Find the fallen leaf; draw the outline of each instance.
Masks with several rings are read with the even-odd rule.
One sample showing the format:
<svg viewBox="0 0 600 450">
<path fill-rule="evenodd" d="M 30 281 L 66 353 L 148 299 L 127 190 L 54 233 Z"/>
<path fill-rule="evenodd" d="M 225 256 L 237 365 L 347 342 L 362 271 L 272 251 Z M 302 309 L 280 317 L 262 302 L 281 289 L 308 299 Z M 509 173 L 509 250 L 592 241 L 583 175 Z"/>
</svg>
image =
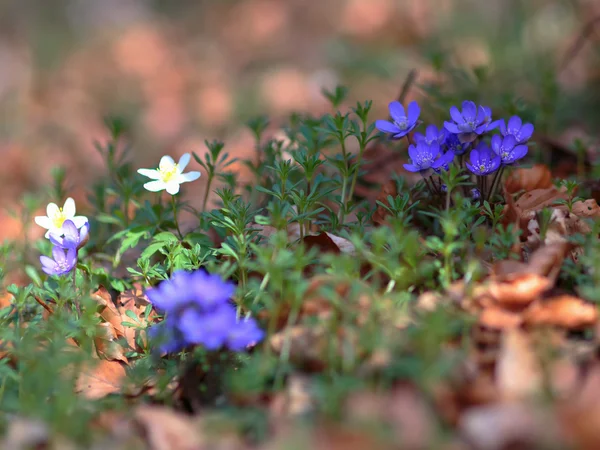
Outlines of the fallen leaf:
<svg viewBox="0 0 600 450">
<path fill-rule="evenodd" d="M 388 195 L 394 198 L 398 195 L 397 188 L 397 184 L 394 179 L 389 180 L 383 185 L 379 194 L 377 197 L 376 202 L 379 202 L 385 205 L 389 206 Z M 377 207 L 372 217 L 372 221 L 377 225 L 383 225 L 387 224 L 387 217 L 389 216 L 389 212 L 381 205 L 377 203 Z"/>
<path fill-rule="evenodd" d="M 507 192 L 513 194 L 523 190 L 527 192 L 538 189 L 546 189 L 552 187 L 552 175 L 548 167 L 543 164 L 537 164 L 529 168 L 520 168 L 513 171 L 506 179 L 504 183 Z"/>
<path fill-rule="evenodd" d="M 125 366 L 122 362 L 107 360 L 99 360 L 98 363 L 91 368 L 84 368 L 77 381 L 75 390 L 84 396 L 89 399 L 99 399 L 111 394 L 120 392 L 126 375 Z"/>
<path fill-rule="evenodd" d="M 134 420 L 143 430 L 149 446 L 153 450 L 199 450 L 205 448 L 204 441 L 201 431 L 200 426 L 189 417 L 164 407 L 144 405 L 138 407 L 135 411 L 133 415 Z"/>
<path fill-rule="evenodd" d="M 112 324 L 105 322 L 97 325 L 96 330 L 96 334 L 94 338 L 94 341 L 98 354 L 105 359 L 112 360 L 121 361 L 127 364 L 128 360 L 124 354 L 124 348 L 117 342 L 117 338 L 115 330 Z"/>
<path fill-rule="evenodd" d="M 594 326 L 597 322 L 598 318 L 598 312 L 596 306 L 576 297 L 568 295 L 564 295 L 542 300 L 531 305 L 525 313 L 524 318 L 525 325 L 537 325 L 554 326 L 573 330 L 582 329 Z"/>
<path fill-rule="evenodd" d="M 306 244 L 307 248 L 317 247 L 322 252 L 329 252 L 339 254 L 347 254 L 351 256 L 355 254 L 356 251 L 354 245 L 348 240 L 328 232 L 323 232 L 316 235 L 311 235 L 304 237 L 303 242 Z"/>
<path fill-rule="evenodd" d="M 499 305 L 509 308 L 521 308 L 527 306 L 542 294 L 553 286 L 553 282 L 545 276 L 531 273 L 526 273 L 522 274 L 517 274 L 509 279 L 500 281 L 494 280 L 487 285 L 487 290 L 482 296 L 484 297 L 488 295 L 492 297 Z"/>
<path fill-rule="evenodd" d="M 48 426 L 41 421 L 32 419 L 16 417 L 10 420 L 6 429 L 4 438 L 1 442 L 0 448 L 15 450 L 24 450 L 34 448 L 46 448 L 50 439 L 51 434 Z"/>
</svg>

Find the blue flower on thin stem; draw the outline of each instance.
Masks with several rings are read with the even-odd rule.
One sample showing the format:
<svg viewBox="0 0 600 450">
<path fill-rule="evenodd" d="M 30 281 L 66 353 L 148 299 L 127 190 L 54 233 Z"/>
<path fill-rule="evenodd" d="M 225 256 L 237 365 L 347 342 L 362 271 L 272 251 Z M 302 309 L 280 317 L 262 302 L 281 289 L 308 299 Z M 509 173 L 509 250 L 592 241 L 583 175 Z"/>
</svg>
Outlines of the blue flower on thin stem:
<svg viewBox="0 0 600 450">
<path fill-rule="evenodd" d="M 500 157 L 503 165 L 510 165 L 523 158 L 528 153 L 528 149 L 527 145 L 517 145 L 517 139 L 512 135 L 508 135 L 503 138 L 498 135 L 494 135 L 491 141 L 491 146 L 494 153 Z"/>
<path fill-rule="evenodd" d="M 77 262 L 77 249 L 74 247 L 66 249 L 54 245 L 52 252 L 53 259 L 44 255 L 40 256 L 40 262 L 42 266 L 42 270 L 49 275 L 63 275 L 69 273 L 75 266 Z"/>
<path fill-rule="evenodd" d="M 399 139 L 405 136 L 414 129 L 417 124 L 420 113 L 420 109 L 416 101 L 411 102 L 408 106 L 408 113 L 407 115 L 402 104 L 398 101 L 394 101 L 389 104 L 389 111 L 392 121 L 382 120 L 377 120 L 375 125 L 378 130 L 392 135 L 392 139 Z"/>
<path fill-rule="evenodd" d="M 72 220 L 65 220 L 62 226 L 61 233 L 50 232 L 49 238 L 53 245 L 66 249 L 73 248 L 78 249 L 85 245 L 89 239 L 89 228 L 90 230 L 89 222 L 85 222 L 79 229 Z"/>
<path fill-rule="evenodd" d="M 411 172 L 420 172 L 423 176 L 427 176 L 431 170 L 438 169 L 448 164 L 453 159 L 454 155 L 449 152 L 440 156 L 440 146 L 437 144 L 427 145 L 423 140 L 414 145 L 409 145 L 408 152 L 411 160 L 411 164 L 404 164 L 405 169 Z"/>
<path fill-rule="evenodd" d="M 413 138 L 415 142 L 424 141 L 427 145 L 431 145 L 435 143 L 439 145 L 443 144 L 446 138 L 446 133 L 444 128 L 439 128 L 435 125 L 428 125 L 426 129 L 425 135 L 415 131 Z"/>
<path fill-rule="evenodd" d="M 238 319 L 236 308 L 230 301 L 235 289 L 235 284 L 223 280 L 220 276 L 208 274 L 202 270 L 193 272 L 176 271 L 169 280 L 162 282 L 158 287 L 149 289 L 146 293 L 150 301 L 158 311 L 166 314 L 165 318 L 151 334 L 160 350 L 167 352 L 177 351 L 188 345 L 202 345 L 209 350 L 216 350 L 224 346 L 233 351 L 239 351 L 264 339 L 264 333 L 253 318 Z"/>
<path fill-rule="evenodd" d="M 464 101 L 462 104 L 462 112 L 455 106 L 450 107 L 450 114 L 453 122 L 446 121 L 444 124 L 445 129 L 451 133 L 458 135 L 460 142 L 465 143 L 472 142 L 480 135 L 497 127 L 499 121 L 491 122 L 491 110 L 489 107 L 477 106 L 473 101 Z"/>
<path fill-rule="evenodd" d="M 501 158 L 497 155 L 484 143 L 480 143 L 476 148 L 471 151 L 470 158 L 471 163 L 466 162 L 466 166 L 474 175 L 484 176 L 494 172 L 501 166 Z"/>
<path fill-rule="evenodd" d="M 514 116 L 509 119 L 508 126 L 503 118 L 499 124 L 499 128 L 501 133 L 504 137 L 511 135 L 515 137 L 517 144 L 523 144 L 529 140 L 533 133 L 534 127 L 531 123 L 527 123 L 523 124 L 521 118 L 517 116 Z"/>
</svg>

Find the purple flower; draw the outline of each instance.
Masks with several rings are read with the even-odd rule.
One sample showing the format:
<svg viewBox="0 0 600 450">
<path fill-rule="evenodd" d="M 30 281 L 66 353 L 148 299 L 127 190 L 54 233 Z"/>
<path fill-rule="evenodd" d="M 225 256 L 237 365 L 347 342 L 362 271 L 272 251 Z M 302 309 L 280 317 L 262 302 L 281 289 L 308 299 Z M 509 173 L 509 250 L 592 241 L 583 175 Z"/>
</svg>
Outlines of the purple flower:
<svg viewBox="0 0 600 450">
<path fill-rule="evenodd" d="M 82 248 L 89 239 L 89 228 L 90 230 L 89 222 L 85 222 L 79 230 L 72 220 L 65 220 L 62 226 L 60 233 L 50 232 L 49 239 L 56 246 L 66 249 L 74 248 L 77 249 Z"/>
<path fill-rule="evenodd" d="M 509 165 L 526 156 L 528 149 L 527 145 L 517 145 L 517 139 L 512 135 L 508 135 L 503 138 L 499 135 L 494 135 L 491 141 L 491 147 L 495 154 L 500 156 L 503 165 Z"/>
<path fill-rule="evenodd" d="M 499 123 L 499 127 L 502 134 L 504 137 L 511 135 L 515 137 L 517 144 L 522 144 L 528 141 L 532 135 L 534 130 L 534 126 L 530 123 L 522 124 L 522 120 L 518 116 L 514 116 L 509 119 L 508 126 L 503 118 Z"/>
<path fill-rule="evenodd" d="M 42 270 L 49 275 L 63 275 L 68 273 L 75 267 L 77 260 L 77 252 L 76 248 L 70 248 L 66 250 L 57 246 L 53 246 L 52 253 L 53 259 L 44 255 L 40 256 L 40 262 L 42 265 Z"/>
<path fill-rule="evenodd" d="M 434 163 L 432 167 L 435 172 L 439 174 L 441 170 L 445 170 L 445 171 L 449 170 L 449 165 L 454 159 L 455 155 L 453 151 L 447 151 L 439 156 L 439 157 Z"/>
<path fill-rule="evenodd" d="M 160 313 L 174 313 L 189 305 L 193 305 L 202 311 L 210 311 L 215 309 L 220 305 L 227 302 L 233 295 L 235 288 L 235 284 L 223 280 L 219 275 L 209 274 L 201 269 L 191 273 L 184 271 L 175 271 L 170 279 L 161 283 L 158 287 L 146 290 L 147 297 Z"/>
<path fill-rule="evenodd" d="M 456 156 L 463 155 L 468 149 L 471 143 L 461 143 L 459 139 L 457 134 L 450 133 L 446 133 L 446 138 L 444 142 L 444 146 L 446 147 L 447 151 L 453 151 Z"/>
<path fill-rule="evenodd" d="M 424 176 L 432 169 L 437 169 L 450 162 L 454 155 L 448 160 L 447 154 L 440 157 L 440 146 L 437 144 L 427 145 L 423 140 L 414 145 L 409 145 L 408 152 L 411 160 L 411 164 L 404 164 L 405 169 L 412 172 L 421 172 Z"/>
<path fill-rule="evenodd" d="M 417 124 L 420 113 L 420 109 L 417 102 L 413 101 L 408 106 L 408 114 L 406 114 L 403 106 L 399 101 L 394 101 L 389 104 L 389 111 L 392 121 L 382 120 L 377 120 L 375 124 L 378 130 L 392 135 L 392 139 L 399 139 L 407 135 Z"/>
<path fill-rule="evenodd" d="M 461 143 L 468 143 L 474 141 L 477 136 L 498 127 L 498 121 L 491 123 L 491 110 L 489 107 L 477 106 L 473 101 L 464 101 L 462 104 L 462 112 L 455 106 L 450 107 L 450 114 L 453 122 L 446 121 L 444 124 L 445 129 L 451 133 L 457 134 Z"/>
<path fill-rule="evenodd" d="M 481 194 L 478 188 L 472 188 L 470 192 L 471 192 L 472 199 L 477 200 L 481 198 Z"/>
<path fill-rule="evenodd" d="M 500 156 L 494 154 L 490 148 L 484 143 L 480 143 L 476 148 L 471 151 L 470 158 L 471 163 L 466 162 L 466 166 L 474 175 L 484 176 L 494 172 L 500 167 L 501 161 Z"/>
<path fill-rule="evenodd" d="M 157 288 L 152 288 L 147 291 L 147 296 L 156 309 L 167 314 L 165 320 L 158 325 L 158 329 L 153 331 L 152 336 L 163 339 L 156 344 L 161 351 L 171 352 L 176 351 L 188 345 L 202 345 L 209 350 L 215 350 L 225 346 L 234 351 L 238 351 L 261 340 L 265 335 L 252 317 L 240 323 L 237 319 L 235 306 L 229 301 L 235 290 L 235 284 L 223 280 L 220 276 L 206 273 L 202 269 L 194 272 L 176 271 L 170 279 L 161 283 Z"/>
<path fill-rule="evenodd" d="M 265 334 L 264 331 L 259 328 L 255 320 L 251 318 L 246 318 L 236 323 L 236 324 L 229 332 L 227 336 L 227 347 L 233 351 L 239 351 L 244 349 L 250 345 L 254 345 L 262 340 Z"/>
<path fill-rule="evenodd" d="M 442 145 L 446 137 L 446 133 L 443 127 L 439 129 L 434 125 L 428 125 L 426 129 L 425 135 L 420 134 L 422 133 L 416 132 L 414 134 L 414 141 L 418 142 L 422 140 L 428 145 L 432 145 L 433 143 L 437 143 L 438 145 Z"/>
</svg>

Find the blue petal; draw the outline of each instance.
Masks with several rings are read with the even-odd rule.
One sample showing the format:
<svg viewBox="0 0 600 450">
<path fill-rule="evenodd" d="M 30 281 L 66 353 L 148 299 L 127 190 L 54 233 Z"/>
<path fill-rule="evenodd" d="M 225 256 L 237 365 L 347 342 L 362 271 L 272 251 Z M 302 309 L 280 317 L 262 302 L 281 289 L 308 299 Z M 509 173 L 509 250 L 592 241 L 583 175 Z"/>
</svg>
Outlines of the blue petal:
<svg viewBox="0 0 600 450">
<path fill-rule="evenodd" d="M 471 122 L 476 120 L 477 114 L 477 108 L 474 102 L 470 101 L 464 101 L 462 105 L 462 116 L 466 122 Z"/>
<path fill-rule="evenodd" d="M 460 132 L 460 131 L 456 124 L 449 122 L 445 121 L 444 124 L 445 129 L 454 134 L 459 134 Z"/>
<path fill-rule="evenodd" d="M 398 101 L 394 101 L 389 104 L 389 109 L 390 115 L 395 121 L 399 121 L 402 119 L 406 118 L 405 110 L 402 104 Z"/>
<path fill-rule="evenodd" d="M 528 140 L 532 135 L 534 131 L 534 127 L 531 123 L 527 123 L 521 127 L 519 138 L 520 136 L 519 142 L 522 143 Z"/>
<path fill-rule="evenodd" d="M 403 166 L 407 171 L 414 172 L 418 172 L 422 169 L 412 164 L 404 164 Z"/>
<path fill-rule="evenodd" d="M 377 120 L 375 123 L 376 128 L 380 131 L 387 133 L 394 134 L 400 132 L 400 130 L 397 126 L 390 122 L 385 120 Z"/>
<path fill-rule="evenodd" d="M 462 114 L 460 112 L 456 106 L 452 106 L 450 109 L 450 114 L 452 119 L 457 123 L 464 123 L 465 121 Z M 448 123 L 450 122 L 446 122 L 444 123 Z M 454 133 L 458 133 L 458 130 L 457 132 Z"/>
<path fill-rule="evenodd" d="M 420 108 L 417 102 L 413 100 L 408 106 L 408 120 L 410 124 L 414 124 L 418 119 L 420 114 Z"/>
</svg>

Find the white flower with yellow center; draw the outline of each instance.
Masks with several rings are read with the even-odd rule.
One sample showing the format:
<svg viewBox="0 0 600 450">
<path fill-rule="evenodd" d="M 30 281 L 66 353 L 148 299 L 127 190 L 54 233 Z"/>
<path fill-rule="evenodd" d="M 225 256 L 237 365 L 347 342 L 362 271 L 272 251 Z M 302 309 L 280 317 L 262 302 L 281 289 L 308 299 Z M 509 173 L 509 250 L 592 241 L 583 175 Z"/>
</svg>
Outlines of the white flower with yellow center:
<svg viewBox="0 0 600 450">
<path fill-rule="evenodd" d="M 185 174 L 183 172 L 190 160 L 190 153 L 183 154 L 177 164 L 170 156 L 163 156 L 160 161 L 158 169 L 138 169 L 138 173 L 154 180 L 144 184 L 144 188 L 152 192 L 166 190 L 169 194 L 174 195 L 178 193 L 180 188 L 180 184 L 196 180 L 200 177 L 201 173 L 197 171 L 189 172 Z"/>
<path fill-rule="evenodd" d="M 63 236 L 63 223 L 67 220 L 71 220 L 77 228 L 81 228 L 89 220 L 84 216 L 75 216 L 76 208 L 73 198 L 67 198 L 62 208 L 58 207 L 58 205 L 54 203 L 49 203 L 46 210 L 47 214 L 46 216 L 36 216 L 34 219 L 35 223 L 48 230 L 44 236 L 49 239 L 50 233 L 54 233 L 58 236 Z"/>
</svg>

